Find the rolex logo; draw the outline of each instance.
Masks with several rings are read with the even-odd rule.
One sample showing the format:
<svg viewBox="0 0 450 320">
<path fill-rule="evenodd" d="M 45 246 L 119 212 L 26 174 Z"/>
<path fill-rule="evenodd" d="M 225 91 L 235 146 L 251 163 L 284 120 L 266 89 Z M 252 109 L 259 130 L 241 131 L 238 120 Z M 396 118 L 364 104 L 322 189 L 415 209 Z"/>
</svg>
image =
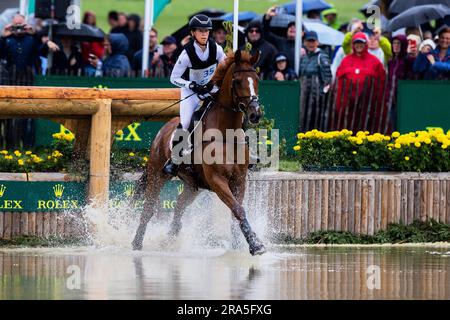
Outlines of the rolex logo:
<svg viewBox="0 0 450 320">
<path fill-rule="evenodd" d="M 178 194 L 179 195 L 181 195 L 183 193 L 184 189 L 184 184 L 181 184 L 177 186 Z"/>
<path fill-rule="evenodd" d="M 58 184 L 53 187 L 54 193 L 56 197 L 61 198 L 63 194 L 65 188 L 64 187 L 62 184 Z"/>
<path fill-rule="evenodd" d="M 4 197 L 3 196 L 6 190 L 6 186 L 2 185 L 0 185 L 0 197 Z"/>
<path fill-rule="evenodd" d="M 124 192 L 127 197 L 132 197 L 134 195 L 135 191 L 135 186 L 133 184 L 129 184 L 125 186 Z"/>
</svg>

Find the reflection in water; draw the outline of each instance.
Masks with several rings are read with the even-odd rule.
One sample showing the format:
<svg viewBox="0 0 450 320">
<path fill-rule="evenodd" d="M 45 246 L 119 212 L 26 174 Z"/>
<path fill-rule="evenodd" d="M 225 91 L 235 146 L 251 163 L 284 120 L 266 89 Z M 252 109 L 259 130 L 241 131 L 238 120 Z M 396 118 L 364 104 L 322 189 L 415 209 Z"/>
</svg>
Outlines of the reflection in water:
<svg viewBox="0 0 450 320">
<path fill-rule="evenodd" d="M 222 249 L 208 249 L 201 253 L 191 251 L 186 253 L 153 251 L 135 252 L 119 249 L 70 249 L 0 250 L 0 299 L 450 299 L 450 252 L 446 249 L 405 248 L 327 248 L 276 249 L 261 257 L 250 257 L 246 251 L 226 251 Z M 372 265 L 380 267 L 380 289 L 370 290 L 367 285 L 367 268 Z M 68 272 L 70 266 L 78 266 L 80 271 L 80 288 L 69 290 L 67 284 L 75 275 Z"/>
</svg>

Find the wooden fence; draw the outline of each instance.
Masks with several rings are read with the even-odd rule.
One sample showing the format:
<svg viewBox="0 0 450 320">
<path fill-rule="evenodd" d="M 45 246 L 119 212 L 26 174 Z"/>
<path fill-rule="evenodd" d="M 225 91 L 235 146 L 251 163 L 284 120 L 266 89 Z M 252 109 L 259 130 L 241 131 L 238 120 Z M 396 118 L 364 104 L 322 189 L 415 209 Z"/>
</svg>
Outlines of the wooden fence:
<svg viewBox="0 0 450 320">
<path fill-rule="evenodd" d="M 0 93 L 0 118 L 49 118 L 61 123 L 76 135 L 74 151 L 75 156 L 85 156 L 90 158 L 90 171 L 89 200 L 97 200 L 98 204 L 105 203 L 108 198 L 110 167 L 110 151 L 114 133 L 132 123 L 148 117 L 147 121 L 162 121 L 167 120 L 179 114 L 180 89 L 119 89 L 105 90 L 81 88 L 30 87 L 24 86 L 2 86 Z"/>
<path fill-rule="evenodd" d="M 378 231 L 385 229 L 389 223 L 396 223 L 411 224 L 415 219 L 424 220 L 432 218 L 438 221 L 450 224 L 450 173 L 330 173 L 278 173 L 256 174 L 250 179 L 247 194 L 247 207 L 261 214 L 265 211 L 268 216 L 270 233 L 287 235 L 297 238 L 301 238 L 314 231 L 327 230 L 347 231 L 358 234 L 372 235 Z"/>
<path fill-rule="evenodd" d="M 373 235 L 377 231 L 386 229 L 388 223 L 398 223 L 409 224 L 416 220 L 425 220 L 431 218 L 450 225 L 450 173 L 282 173 L 255 173 L 249 177 L 245 200 L 245 206 L 253 219 L 268 219 L 268 235 L 287 235 L 297 238 L 303 237 L 314 231 L 327 230 L 348 231 L 353 233 Z M 86 231 L 82 212 L 69 213 L 59 212 L 0 212 L 0 238 L 8 239 L 20 235 L 76 237 L 82 235 Z"/>
</svg>

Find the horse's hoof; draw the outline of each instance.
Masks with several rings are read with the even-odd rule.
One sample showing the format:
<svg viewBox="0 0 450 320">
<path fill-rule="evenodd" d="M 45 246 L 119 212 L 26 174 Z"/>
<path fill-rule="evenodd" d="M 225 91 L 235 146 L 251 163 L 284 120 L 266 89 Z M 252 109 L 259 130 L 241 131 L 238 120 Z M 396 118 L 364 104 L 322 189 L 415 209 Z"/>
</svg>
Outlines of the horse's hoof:
<svg viewBox="0 0 450 320">
<path fill-rule="evenodd" d="M 136 251 L 141 251 L 143 246 L 142 243 L 138 243 L 134 242 L 132 244 L 132 249 Z"/>
<path fill-rule="evenodd" d="M 266 249 L 264 245 L 263 244 L 259 244 L 259 245 L 250 246 L 249 250 L 251 255 L 253 256 L 257 255 L 261 255 L 265 253 L 266 251 Z"/>
</svg>

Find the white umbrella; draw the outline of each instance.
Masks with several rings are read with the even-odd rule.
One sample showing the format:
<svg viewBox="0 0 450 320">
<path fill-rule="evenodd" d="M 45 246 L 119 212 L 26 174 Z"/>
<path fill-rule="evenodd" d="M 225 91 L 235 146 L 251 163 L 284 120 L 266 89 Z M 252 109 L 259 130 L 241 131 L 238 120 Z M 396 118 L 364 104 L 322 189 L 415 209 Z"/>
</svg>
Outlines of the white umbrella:
<svg viewBox="0 0 450 320">
<path fill-rule="evenodd" d="M 320 44 L 325 45 L 335 46 L 342 45 L 345 36 L 343 33 L 336 30 L 322 23 L 314 21 L 310 21 L 304 20 L 303 23 L 305 27 L 308 31 L 314 31 L 318 34 L 319 42 Z"/>
</svg>

